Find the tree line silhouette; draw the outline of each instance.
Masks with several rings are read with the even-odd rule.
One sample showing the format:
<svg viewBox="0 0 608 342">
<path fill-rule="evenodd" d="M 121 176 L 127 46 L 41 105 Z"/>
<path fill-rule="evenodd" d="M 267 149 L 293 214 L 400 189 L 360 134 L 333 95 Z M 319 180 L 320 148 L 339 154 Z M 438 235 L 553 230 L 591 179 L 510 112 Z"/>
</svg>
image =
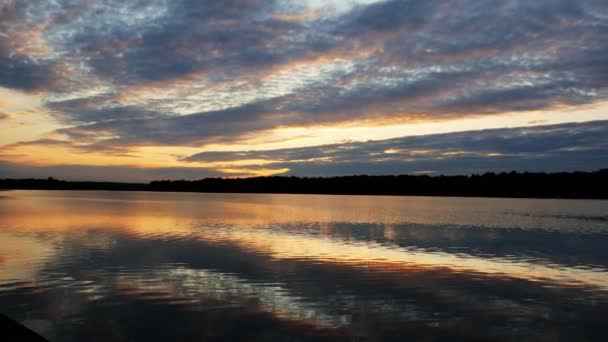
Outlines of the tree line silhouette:
<svg viewBox="0 0 608 342">
<path fill-rule="evenodd" d="M 78 190 L 156 191 L 181 192 L 253 193 L 331 194 L 358 195 L 407 195 L 442 196 L 508 197 L 570 198 L 608 199 L 608 168 L 593 172 L 519 173 L 514 171 L 507 173 L 487 173 L 479 175 L 442 176 L 416 175 L 372 176 L 308 177 L 280 176 L 245 178 L 207 178 L 193 181 L 179 180 L 164 180 L 147 183 L 79 182 L 58 180 L 50 177 L 46 179 L 8 179 L 0 180 L 0 189 Z"/>
</svg>

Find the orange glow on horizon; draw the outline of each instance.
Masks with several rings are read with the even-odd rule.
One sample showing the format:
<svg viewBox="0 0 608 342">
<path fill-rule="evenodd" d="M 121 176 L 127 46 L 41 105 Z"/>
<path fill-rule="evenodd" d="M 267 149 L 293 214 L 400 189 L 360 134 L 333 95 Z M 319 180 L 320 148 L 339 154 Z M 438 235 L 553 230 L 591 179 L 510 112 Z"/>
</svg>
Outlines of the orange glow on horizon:
<svg viewBox="0 0 608 342">
<path fill-rule="evenodd" d="M 530 126 L 571 122 L 575 120 L 584 121 L 605 119 L 608 101 L 585 106 L 559 106 L 555 112 L 537 111 L 522 113 L 507 113 L 493 116 L 473 115 L 466 118 L 427 121 L 404 119 L 399 116 L 389 119 L 338 122 L 316 126 L 302 126 L 282 127 L 259 133 L 243 140 L 218 144 L 207 144 L 199 147 L 189 146 L 124 146 L 125 154 L 82 149 L 66 140 L 66 145 L 56 145 L 34 144 L 8 148 L 10 144 L 44 138 L 55 138 L 54 130 L 63 127 L 49 115 L 39 111 L 32 112 L 32 106 L 38 106 L 38 101 L 28 106 L 18 105 L 27 99 L 17 96 L 15 101 L 3 100 L 2 108 L 13 110 L 29 110 L 31 114 L 12 115 L 13 119 L 1 123 L 12 128 L 0 140 L 4 147 L 0 147 L 0 160 L 32 166 L 73 165 L 106 166 L 121 166 L 137 168 L 153 168 L 172 167 L 213 169 L 225 174 L 239 176 L 266 176 L 286 173 L 290 170 L 286 168 L 259 167 L 281 161 L 261 159 L 249 159 L 206 162 L 187 162 L 182 159 L 200 152 L 211 151 L 260 151 L 325 145 L 346 142 L 360 142 L 429 134 L 445 133 L 481 129 Z M 491 154 L 487 157 L 498 157 L 500 154 Z M 394 150 L 390 149 L 385 152 L 390 154 Z M 28 98 L 39 99 L 28 94 Z"/>
</svg>

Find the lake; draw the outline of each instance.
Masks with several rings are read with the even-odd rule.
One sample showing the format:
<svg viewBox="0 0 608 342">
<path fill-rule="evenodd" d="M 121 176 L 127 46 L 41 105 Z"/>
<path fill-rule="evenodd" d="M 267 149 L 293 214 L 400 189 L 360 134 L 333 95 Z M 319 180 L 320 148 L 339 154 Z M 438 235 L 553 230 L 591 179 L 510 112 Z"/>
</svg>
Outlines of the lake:
<svg viewBox="0 0 608 342">
<path fill-rule="evenodd" d="M 608 316 L 608 201 L 418 197 L 165 193 L 82 191 L 0 191 L 0 312 L 18 321 L 52 341 L 96 341 L 307 340 L 383 341 L 392 340 L 605 341 Z"/>
</svg>

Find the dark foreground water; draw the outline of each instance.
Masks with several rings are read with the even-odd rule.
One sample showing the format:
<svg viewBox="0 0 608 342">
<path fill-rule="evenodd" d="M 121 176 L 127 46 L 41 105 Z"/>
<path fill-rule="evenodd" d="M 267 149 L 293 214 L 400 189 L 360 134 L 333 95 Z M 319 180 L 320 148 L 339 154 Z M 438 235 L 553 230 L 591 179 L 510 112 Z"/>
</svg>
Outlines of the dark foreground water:
<svg viewBox="0 0 608 342">
<path fill-rule="evenodd" d="M 608 320 L 608 201 L 285 195 L 144 193 L 132 192 L 88 192 L 0 191 L 0 311 L 54 341 L 154 341 L 251 340 L 404 340 L 607 341 Z"/>
</svg>

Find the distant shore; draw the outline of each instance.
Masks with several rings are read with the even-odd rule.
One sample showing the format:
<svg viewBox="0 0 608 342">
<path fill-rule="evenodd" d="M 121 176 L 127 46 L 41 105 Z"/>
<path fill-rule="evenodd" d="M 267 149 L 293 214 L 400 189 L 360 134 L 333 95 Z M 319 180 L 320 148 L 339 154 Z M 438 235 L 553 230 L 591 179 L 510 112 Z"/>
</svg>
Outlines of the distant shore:
<svg viewBox="0 0 608 342">
<path fill-rule="evenodd" d="M 134 191 L 185 192 L 229 193 L 268 193 L 301 194 L 356 195 L 425 196 L 533 198 L 608 199 L 608 168 L 593 172 L 523 173 L 514 172 L 505 173 L 487 173 L 480 175 L 458 176 L 401 175 L 395 176 L 353 176 L 331 177 L 287 177 L 283 176 L 244 178 L 207 178 L 193 181 L 175 180 L 166 180 L 143 183 L 95 182 L 89 181 L 65 181 L 52 178 L 44 179 L 0 179 L 0 190 L 89 190 Z"/>
</svg>

